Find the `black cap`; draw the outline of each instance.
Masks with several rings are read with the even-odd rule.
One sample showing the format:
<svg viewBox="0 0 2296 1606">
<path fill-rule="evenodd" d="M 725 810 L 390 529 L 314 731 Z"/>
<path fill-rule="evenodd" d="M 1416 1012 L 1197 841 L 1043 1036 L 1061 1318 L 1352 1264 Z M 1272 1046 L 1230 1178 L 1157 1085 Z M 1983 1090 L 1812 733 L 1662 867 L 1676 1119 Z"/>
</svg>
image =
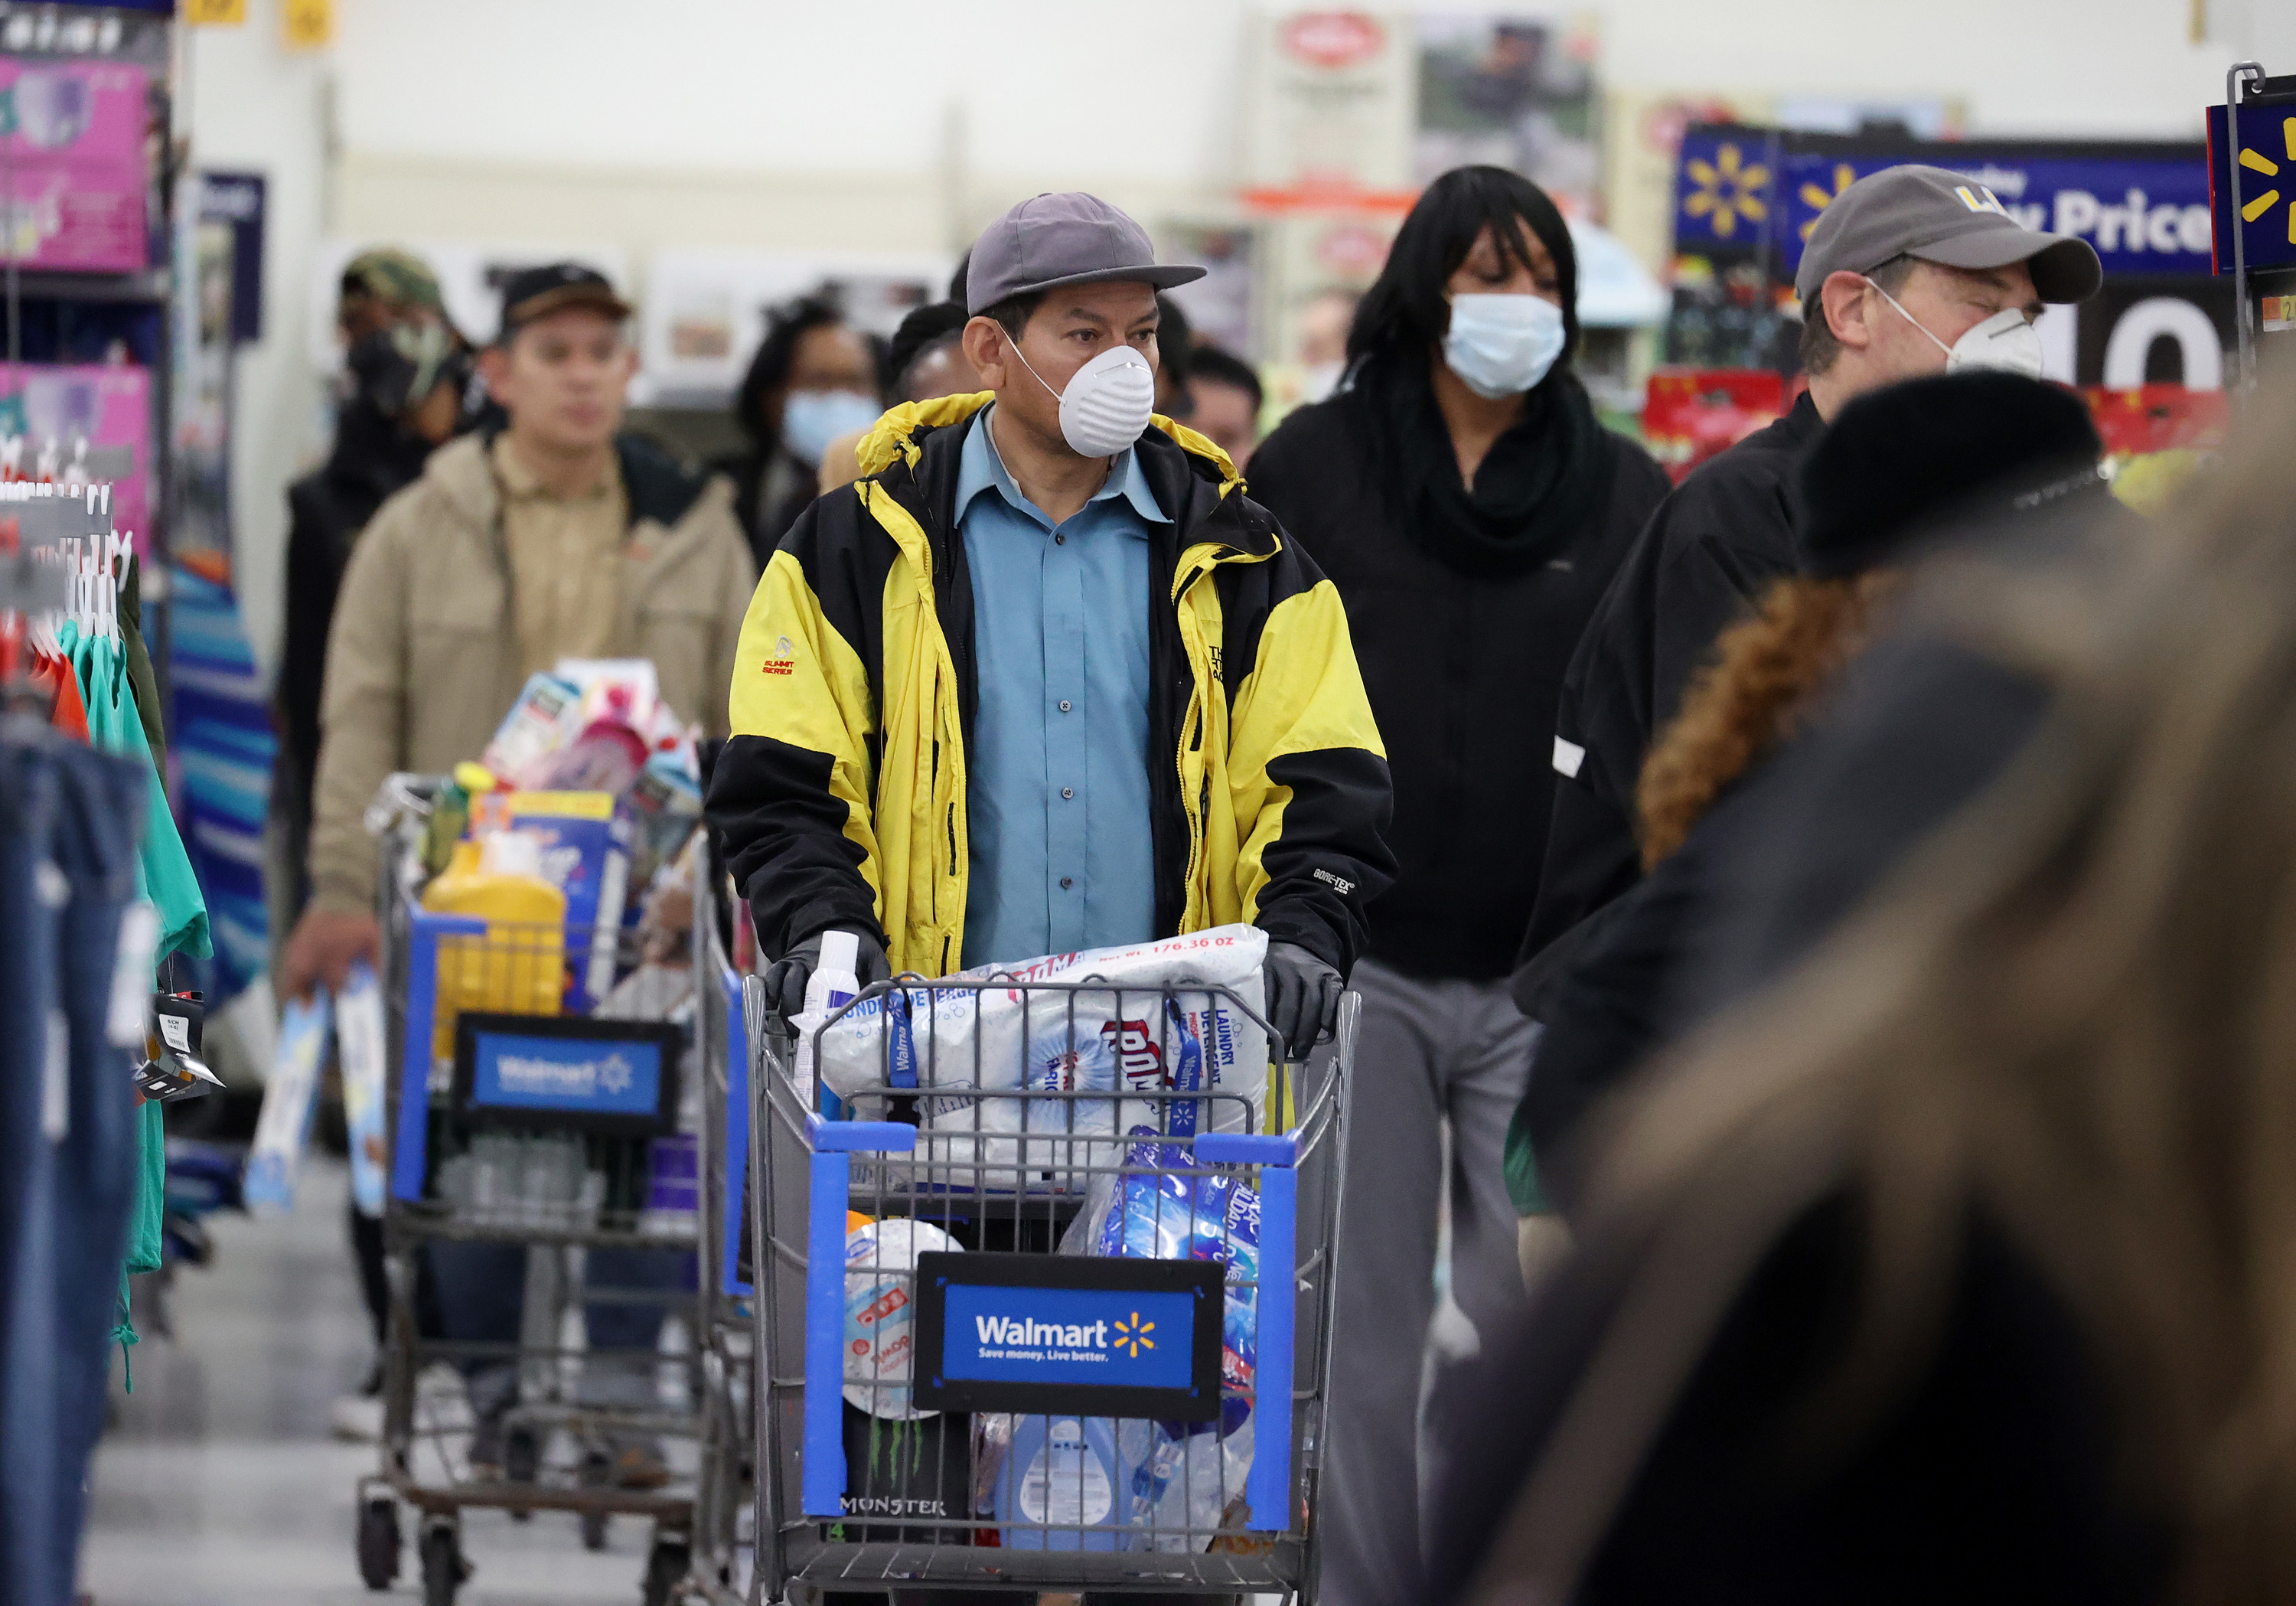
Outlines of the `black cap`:
<svg viewBox="0 0 2296 1606">
<path fill-rule="evenodd" d="M 1885 565 L 1945 523 L 2004 515 L 2100 490 L 2103 446 L 2086 404 L 2055 384 L 1992 370 L 1927 376 L 1888 386 L 1850 400 L 1811 451 L 1801 470 L 1802 507 L 1796 537 L 1807 574 L 1840 579 Z"/>
<path fill-rule="evenodd" d="M 503 309 L 499 339 L 507 340 L 523 325 L 570 307 L 594 308 L 618 321 L 628 317 L 633 309 L 617 294 L 610 280 L 596 270 L 577 262 L 564 261 L 521 270 L 509 278 L 503 287 Z"/>
</svg>

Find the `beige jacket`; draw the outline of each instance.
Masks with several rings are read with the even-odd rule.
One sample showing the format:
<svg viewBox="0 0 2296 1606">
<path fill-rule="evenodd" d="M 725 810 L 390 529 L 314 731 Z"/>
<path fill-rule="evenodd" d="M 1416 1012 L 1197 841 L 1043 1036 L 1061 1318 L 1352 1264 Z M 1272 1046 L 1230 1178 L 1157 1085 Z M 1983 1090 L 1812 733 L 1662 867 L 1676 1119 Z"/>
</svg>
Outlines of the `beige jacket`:
<svg viewBox="0 0 2296 1606">
<path fill-rule="evenodd" d="M 480 755 L 523 684 L 497 485 L 480 439 L 467 436 L 436 451 L 421 478 L 387 500 L 361 536 L 344 575 L 328 647 L 310 853 L 316 904 L 341 912 L 373 907 L 377 848 L 364 828 L 363 814 L 388 774 L 401 770 L 439 774 Z M 614 655 L 652 658 L 666 703 L 716 736 L 727 730 L 727 698 L 739 632 L 758 576 L 725 479 L 697 476 L 643 439 L 625 434 L 616 444 L 631 521 L 624 554 Z"/>
</svg>

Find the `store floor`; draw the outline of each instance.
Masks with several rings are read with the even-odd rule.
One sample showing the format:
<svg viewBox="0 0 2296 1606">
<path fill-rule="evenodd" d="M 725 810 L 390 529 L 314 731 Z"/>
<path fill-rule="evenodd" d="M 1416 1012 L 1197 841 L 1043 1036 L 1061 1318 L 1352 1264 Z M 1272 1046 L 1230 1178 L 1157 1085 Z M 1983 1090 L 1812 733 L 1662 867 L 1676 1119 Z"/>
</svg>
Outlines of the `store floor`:
<svg viewBox="0 0 2296 1606">
<path fill-rule="evenodd" d="M 421 1597 L 411 1544 L 397 1590 L 373 1596 L 359 1584 L 354 1554 L 355 1483 L 377 1464 L 373 1445 L 340 1443 L 330 1430 L 332 1404 L 369 1365 L 371 1345 L 345 1239 L 346 1169 L 323 1162 L 306 1176 L 296 1211 L 284 1220 L 214 1218 L 215 1263 L 178 1276 L 172 1298 L 175 1341 L 149 1338 L 133 1352 L 135 1385 L 97 1458 L 81 1577 L 96 1606 L 346 1606 Z M 457 1599 L 464 1606 L 636 1606 L 648 1534 L 644 1523 L 618 1521 L 603 1554 L 582 1552 L 571 1516 L 541 1517 L 520 1526 L 496 1514 L 474 1514 L 465 1524 L 464 1544 L 478 1570 Z"/>
</svg>

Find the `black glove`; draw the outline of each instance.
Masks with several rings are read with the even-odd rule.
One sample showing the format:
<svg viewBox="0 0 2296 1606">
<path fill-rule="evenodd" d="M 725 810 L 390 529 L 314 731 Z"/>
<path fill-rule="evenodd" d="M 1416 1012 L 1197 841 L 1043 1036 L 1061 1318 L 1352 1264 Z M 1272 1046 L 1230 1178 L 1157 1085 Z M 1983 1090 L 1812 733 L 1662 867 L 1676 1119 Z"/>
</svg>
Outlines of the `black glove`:
<svg viewBox="0 0 2296 1606">
<path fill-rule="evenodd" d="M 794 1019 L 803 1009 L 806 988 L 819 962 L 823 939 L 817 934 L 768 967 L 763 974 L 768 1004 L 786 1021 Z M 864 988 L 890 977 L 890 965 L 884 949 L 873 935 L 857 933 L 856 975 Z"/>
<path fill-rule="evenodd" d="M 1264 965 L 1267 1018 L 1283 1040 L 1287 1058 L 1302 1059 L 1319 1038 L 1335 1029 L 1337 1007 L 1344 984 L 1339 972 L 1302 946 L 1281 942 L 1270 943 Z"/>
</svg>

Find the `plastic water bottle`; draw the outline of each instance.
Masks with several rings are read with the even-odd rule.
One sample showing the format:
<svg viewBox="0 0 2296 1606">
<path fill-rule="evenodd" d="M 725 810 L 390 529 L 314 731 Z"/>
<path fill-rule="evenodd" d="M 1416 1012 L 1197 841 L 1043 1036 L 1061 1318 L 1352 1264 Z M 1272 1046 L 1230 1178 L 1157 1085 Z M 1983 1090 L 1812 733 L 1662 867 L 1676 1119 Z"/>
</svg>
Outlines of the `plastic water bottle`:
<svg viewBox="0 0 2296 1606">
<path fill-rule="evenodd" d="M 798 1031 L 797 1083 L 808 1100 L 812 1098 L 815 1075 L 813 1035 L 830 1013 L 856 998 L 861 987 L 855 968 L 857 959 L 858 938 L 854 933 L 832 929 L 823 935 L 819 961 L 807 982 L 803 1010 L 793 1025 Z"/>
</svg>

